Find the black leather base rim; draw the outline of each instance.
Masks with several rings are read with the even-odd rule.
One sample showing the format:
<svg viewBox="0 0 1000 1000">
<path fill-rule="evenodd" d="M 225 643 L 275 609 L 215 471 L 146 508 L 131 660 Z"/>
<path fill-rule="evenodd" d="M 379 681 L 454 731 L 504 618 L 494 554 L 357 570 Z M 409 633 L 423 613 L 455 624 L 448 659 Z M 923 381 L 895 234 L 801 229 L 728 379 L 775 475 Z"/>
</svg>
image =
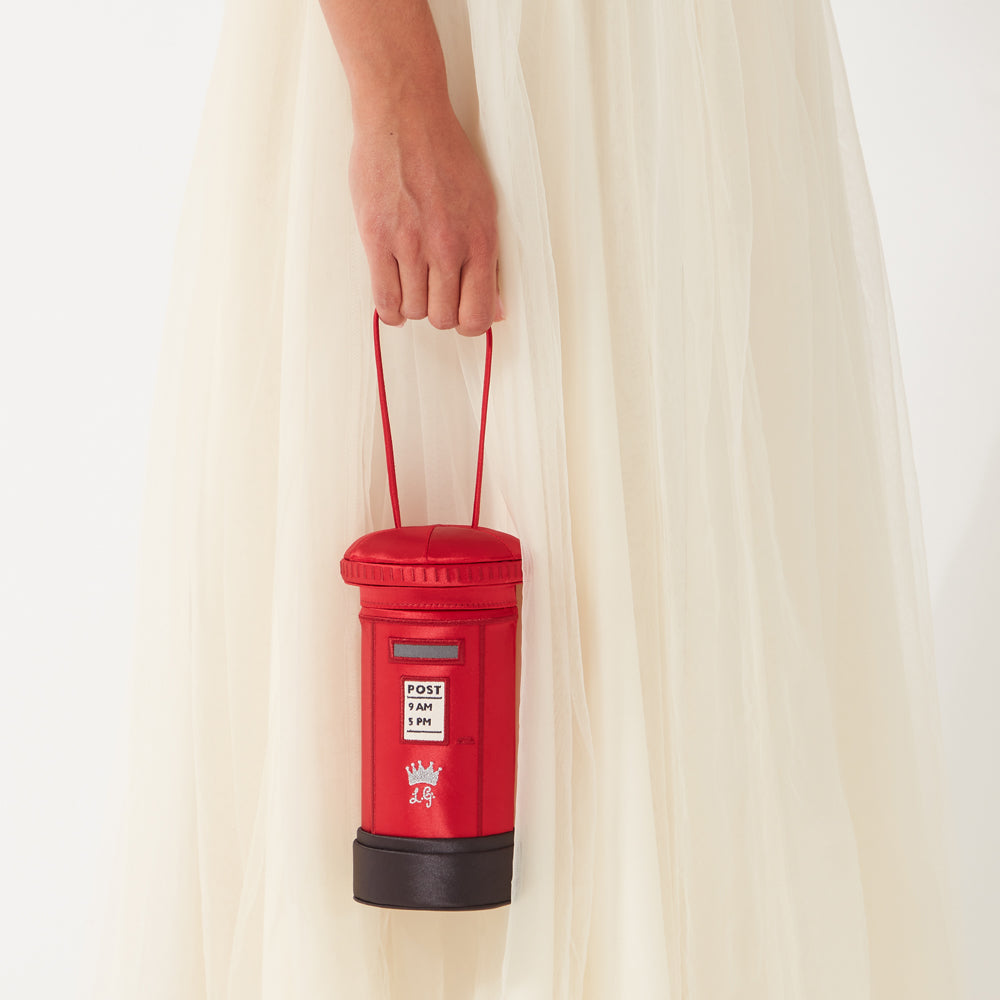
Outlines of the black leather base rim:
<svg viewBox="0 0 1000 1000">
<path fill-rule="evenodd" d="M 373 906 L 407 909 L 436 910 L 469 910 L 491 908 L 510 904 L 514 832 L 484 837 L 445 839 L 429 839 L 381 836 L 359 829 L 354 845 L 354 899 Z"/>
</svg>

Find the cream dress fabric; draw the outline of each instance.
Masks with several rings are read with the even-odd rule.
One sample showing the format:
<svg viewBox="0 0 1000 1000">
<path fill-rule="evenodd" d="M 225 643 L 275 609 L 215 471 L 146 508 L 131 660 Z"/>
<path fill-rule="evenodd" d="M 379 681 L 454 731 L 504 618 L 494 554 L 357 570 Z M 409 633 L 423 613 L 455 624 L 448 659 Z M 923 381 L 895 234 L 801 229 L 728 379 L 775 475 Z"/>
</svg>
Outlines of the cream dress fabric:
<svg viewBox="0 0 1000 1000">
<path fill-rule="evenodd" d="M 356 536 L 391 524 L 370 331 L 371 292 L 345 179 L 352 131 L 345 82 L 317 0 L 231 0 L 227 7 L 179 231 L 150 448 L 135 662 L 133 778 L 98 996 L 134 1000 L 322 1000 L 326 998 L 672 998 L 676 1000 L 948 1000 L 959 995 L 926 570 L 899 359 L 876 225 L 828 0 L 438 0 L 434 5 L 456 111 L 488 164 L 498 192 L 506 321 L 497 325 L 481 523 L 520 536 L 525 555 L 520 642 L 519 760 L 513 905 L 488 912 L 448 914 L 378 910 L 351 900 L 351 843 L 360 818 L 359 593 L 340 579 L 339 558 Z M 382 336 L 404 523 L 467 522 L 471 515 L 484 343 L 415 323 Z"/>
</svg>

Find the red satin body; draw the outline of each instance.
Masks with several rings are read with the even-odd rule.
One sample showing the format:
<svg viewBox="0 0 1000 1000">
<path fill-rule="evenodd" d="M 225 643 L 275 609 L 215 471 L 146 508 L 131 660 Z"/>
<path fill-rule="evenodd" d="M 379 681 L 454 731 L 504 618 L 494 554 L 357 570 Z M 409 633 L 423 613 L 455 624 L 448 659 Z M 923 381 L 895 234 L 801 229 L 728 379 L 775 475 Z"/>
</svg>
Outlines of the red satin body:
<svg viewBox="0 0 1000 1000">
<path fill-rule="evenodd" d="M 362 828 L 379 835 L 427 838 L 464 838 L 508 832 L 514 828 L 516 731 L 515 727 L 516 585 L 521 579 L 520 547 L 516 537 L 486 528 L 450 525 L 400 527 L 365 535 L 346 551 L 341 567 L 345 581 L 360 585 L 362 642 Z M 410 770 L 435 775 L 435 782 L 410 783 Z M 421 720 L 435 727 L 432 739 L 412 726 Z M 406 692 L 429 691 L 430 702 Z M 452 650 L 450 657 L 434 657 L 441 648 Z M 408 655 L 393 656 L 394 648 Z M 423 717 L 414 707 L 427 709 Z"/>
</svg>

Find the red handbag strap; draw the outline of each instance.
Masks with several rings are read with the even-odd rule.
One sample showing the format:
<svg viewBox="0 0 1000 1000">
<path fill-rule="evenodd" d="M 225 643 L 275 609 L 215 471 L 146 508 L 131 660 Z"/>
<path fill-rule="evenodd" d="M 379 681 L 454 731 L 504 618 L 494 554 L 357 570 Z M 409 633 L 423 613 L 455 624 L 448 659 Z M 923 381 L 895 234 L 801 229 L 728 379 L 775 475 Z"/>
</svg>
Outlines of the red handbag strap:
<svg viewBox="0 0 1000 1000">
<path fill-rule="evenodd" d="M 390 493 L 395 527 L 401 527 L 401 523 L 394 458 L 385 389 L 380 342 L 380 319 L 376 309 L 373 319 L 373 331 L 379 394 Z M 472 528 L 478 527 L 483 466 L 485 434 L 492 351 L 492 327 L 486 330 L 486 354 L 477 467 L 472 518 Z"/>
</svg>

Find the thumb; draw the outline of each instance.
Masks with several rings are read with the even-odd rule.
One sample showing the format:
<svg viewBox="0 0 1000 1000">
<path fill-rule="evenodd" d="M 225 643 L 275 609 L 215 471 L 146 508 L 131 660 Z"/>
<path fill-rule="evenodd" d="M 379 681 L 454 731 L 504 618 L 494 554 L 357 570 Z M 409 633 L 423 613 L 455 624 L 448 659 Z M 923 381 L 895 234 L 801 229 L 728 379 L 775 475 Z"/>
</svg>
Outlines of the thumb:
<svg viewBox="0 0 1000 1000">
<path fill-rule="evenodd" d="M 500 292 L 499 269 L 499 262 L 498 260 L 497 269 L 497 301 L 494 320 L 496 322 L 503 321 L 506 317 L 505 311 Z"/>
</svg>

